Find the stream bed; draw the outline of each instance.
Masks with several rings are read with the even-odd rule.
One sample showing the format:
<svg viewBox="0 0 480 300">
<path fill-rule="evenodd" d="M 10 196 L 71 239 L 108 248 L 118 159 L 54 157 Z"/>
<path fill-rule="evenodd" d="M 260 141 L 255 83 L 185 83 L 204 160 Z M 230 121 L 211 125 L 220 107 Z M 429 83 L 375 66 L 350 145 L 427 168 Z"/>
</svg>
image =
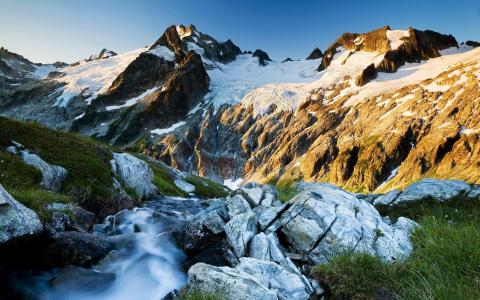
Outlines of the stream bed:
<svg viewBox="0 0 480 300">
<path fill-rule="evenodd" d="M 25 299 L 58 300 L 100 300 L 161 299 L 172 290 L 184 286 L 187 278 L 182 266 L 186 258 L 185 254 L 176 246 L 171 233 L 176 227 L 180 226 L 189 218 L 202 210 L 202 200 L 159 196 L 137 208 L 122 211 L 113 216 L 107 217 L 105 223 L 94 225 L 93 234 L 105 237 L 116 244 L 116 249 L 112 251 L 101 261 L 89 269 L 85 269 L 71 266 L 61 269 L 50 270 L 30 276 L 23 276 L 10 285 Z"/>
</svg>

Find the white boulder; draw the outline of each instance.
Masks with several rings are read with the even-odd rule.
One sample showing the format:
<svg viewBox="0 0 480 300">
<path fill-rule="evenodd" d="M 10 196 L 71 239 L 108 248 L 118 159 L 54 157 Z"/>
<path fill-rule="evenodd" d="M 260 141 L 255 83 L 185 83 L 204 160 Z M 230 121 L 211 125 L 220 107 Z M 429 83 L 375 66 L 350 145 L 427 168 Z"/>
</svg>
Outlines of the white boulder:
<svg viewBox="0 0 480 300">
<path fill-rule="evenodd" d="M 157 187 L 152 183 L 154 176 L 153 172 L 146 162 L 143 161 L 128 153 L 113 153 L 113 158 L 111 162 L 112 169 L 115 174 L 120 177 L 121 181 L 128 187 L 134 189 L 138 196 L 142 198 L 148 198 L 157 194 Z"/>
</svg>

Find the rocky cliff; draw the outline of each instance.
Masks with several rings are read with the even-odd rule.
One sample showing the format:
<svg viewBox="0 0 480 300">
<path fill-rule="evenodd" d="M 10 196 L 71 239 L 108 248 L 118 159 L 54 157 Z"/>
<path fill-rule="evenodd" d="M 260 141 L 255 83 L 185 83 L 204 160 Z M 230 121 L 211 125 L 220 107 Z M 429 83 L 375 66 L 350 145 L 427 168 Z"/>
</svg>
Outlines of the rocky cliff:
<svg viewBox="0 0 480 300">
<path fill-rule="evenodd" d="M 159 39 L 148 47 L 59 69 L 44 80 L 28 82 L 0 95 L 0 113 L 15 118 L 39 121 L 51 127 L 73 131 L 103 139 L 113 144 L 130 147 L 179 169 L 219 180 L 243 178 L 248 181 L 271 182 L 286 186 L 299 180 L 332 182 L 352 190 L 367 191 L 392 189 L 424 177 L 456 178 L 474 182 L 480 182 L 478 167 L 478 92 L 480 52 L 472 42 L 459 45 L 454 37 L 427 30 L 393 30 L 388 26 L 366 33 L 344 33 L 323 53 L 316 48 L 307 60 L 274 62 L 265 51 L 243 52 L 230 40 L 220 42 L 190 26 L 170 26 Z"/>
</svg>

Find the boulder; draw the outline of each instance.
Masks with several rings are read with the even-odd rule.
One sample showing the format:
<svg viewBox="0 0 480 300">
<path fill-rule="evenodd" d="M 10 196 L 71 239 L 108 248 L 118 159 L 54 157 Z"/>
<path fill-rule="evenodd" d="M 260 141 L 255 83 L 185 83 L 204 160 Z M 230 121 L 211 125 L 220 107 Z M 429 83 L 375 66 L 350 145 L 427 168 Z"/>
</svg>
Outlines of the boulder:
<svg viewBox="0 0 480 300">
<path fill-rule="evenodd" d="M 290 272 L 278 264 L 273 262 L 255 259 L 255 258 L 244 257 L 240 259 L 240 264 L 236 266 L 236 268 L 253 276 L 265 286 L 276 293 L 279 299 L 308 299 L 313 290 L 310 286 L 306 286 L 301 276 Z"/>
<path fill-rule="evenodd" d="M 188 290 L 195 290 L 210 293 L 214 293 L 219 295 L 224 299 L 308 299 L 314 291 L 307 280 L 308 287 L 305 282 L 298 274 L 291 273 L 277 263 L 247 257 L 243 257 L 235 268 L 210 266 L 201 263 L 193 266 L 188 272 Z"/>
<path fill-rule="evenodd" d="M 87 290 L 91 292 L 101 292 L 110 287 L 114 283 L 116 276 L 112 273 L 104 273 L 76 266 L 67 266 L 67 267 L 59 271 L 50 282 L 50 284 L 54 290 L 64 293 L 66 293 L 77 290 Z"/>
<path fill-rule="evenodd" d="M 399 190 L 393 190 L 385 194 L 380 196 L 373 201 L 373 204 L 376 205 L 389 205 L 394 202 L 397 198 L 402 192 Z"/>
<path fill-rule="evenodd" d="M 248 244 L 250 240 L 257 232 L 257 221 L 256 216 L 252 211 L 234 216 L 225 226 L 224 228 L 227 238 L 227 240 L 238 258 L 245 256 L 246 252 L 248 249 Z"/>
<path fill-rule="evenodd" d="M 383 261 L 392 261 L 402 259 L 409 256 L 413 248 L 410 238 L 411 233 L 417 225 L 412 221 L 405 218 L 399 218 L 397 222 L 392 225 L 385 223 L 379 213 L 372 205 L 337 187 L 327 184 L 317 184 L 305 190 L 290 201 L 291 206 L 268 228 L 275 232 L 279 227 L 292 249 L 300 254 L 307 255 L 309 261 L 314 264 L 326 263 L 333 256 L 350 251 L 366 253 L 380 257 Z"/>
<path fill-rule="evenodd" d="M 41 233 L 43 229 L 42 225 L 36 213 L 19 202 L 14 199 L 0 184 L 0 244 L 7 242 L 11 240 L 27 236 Z"/>
<path fill-rule="evenodd" d="M 45 209 L 53 213 L 54 216 L 58 216 L 54 218 L 59 226 L 58 220 L 64 222 L 64 230 L 72 230 L 76 231 L 87 232 L 91 229 L 95 222 L 95 216 L 93 213 L 86 210 L 78 206 L 72 204 L 56 203 L 51 203 L 47 205 L 46 204 Z M 53 225 L 52 229 L 56 227 L 51 221 L 49 225 Z"/>
<path fill-rule="evenodd" d="M 100 236 L 82 232 L 69 231 L 67 232 L 61 232 L 56 235 L 51 243 L 46 248 L 43 252 L 44 257 L 43 260 L 46 265 L 59 266 L 65 266 L 71 264 L 82 266 L 89 266 L 101 260 L 109 251 L 113 250 L 114 244 Z"/>
<path fill-rule="evenodd" d="M 152 183 L 154 176 L 153 172 L 147 163 L 127 153 L 113 153 L 113 158 L 111 161 L 112 170 L 122 181 L 127 187 L 134 189 L 138 196 L 142 198 L 148 198 L 157 194 L 157 187 Z"/>
<path fill-rule="evenodd" d="M 236 195 L 234 196 L 229 198 L 225 201 L 228 211 L 230 218 L 234 217 L 236 215 L 246 213 L 251 211 L 251 208 L 249 204 L 242 195 Z"/>
<path fill-rule="evenodd" d="M 199 263 L 194 265 L 189 269 L 187 287 L 189 291 L 197 291 L 217 294 L 226 300 L 248 300 L 252 299 L 273 300 L 277 300 L 278 298 L 276 293 L 270 290 L 265 286 L 255 277 L 243 271 L 234 268 L 226 267 L 219 267 L 208 265 L 203 263 Z"/>
<path fill-rule="evenodd" d="M 55 165 L 51 165 L 46 162 L 37 155 L 24 150 L 19 152 L 21 158 L 25 163 L 34 167 L 40 170 L 42 174 L 42 178 L 41 185 L 48 190 L 58 192 L 61 190 L 62 184 L 68 175 L 68 171 L 64 168 L 60 166 Z"/>
<path fill-rule="evenodd" d="M 462 195 L 470 191 L 470 185 L 463 181 L 457 180 L 424 179 L 414 183 L 409 186 L 394 200 L 393 204 L 397 204 L 411 201 L 415 201 L 427 199 L 434 199 L 438 201 L 445 201 Z"/>
<path fill-rule="evenodd" d="M 269 240 L 266 235 L 262 232 L 260 232 L 260 233 L 254 236 L 251 240 L 249 244 L 249 251 L 250 257 L 262 260 L 270 260 L 269 241 Z"/>
<path fill-rule="evenodd" d="M 224 200 L 216 200 L 210 204 L 210 206 L 193 217 L 178 231 L 174 232 L 174 236 L 177 242 L 186 253 L 190 255 L 195 255 L 209 247 L 214 242 L 224 238 L 224 227 L 229 218 L 226 206 Z"/>
</svg>

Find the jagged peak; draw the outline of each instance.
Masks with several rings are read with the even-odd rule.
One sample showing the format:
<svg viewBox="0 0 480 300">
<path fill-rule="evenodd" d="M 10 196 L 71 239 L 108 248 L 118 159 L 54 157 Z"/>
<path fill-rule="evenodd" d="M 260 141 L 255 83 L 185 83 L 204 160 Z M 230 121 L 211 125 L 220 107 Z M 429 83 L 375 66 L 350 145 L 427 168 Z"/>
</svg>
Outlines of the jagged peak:
<svg viewBox="0 0 480 300">
<path fill-rule="evenodd" d="M 307 60 L 312 60 L 322 58 L 324 54 L 323 53 L 317 46 L 309 55 L 306 59 Z"/>
<path fill-rule="evenodd" d="M 252 55 L 254 57 L 258 57 L 260 66 L 261 65 L 264 66 L 266 65 L 268 61 L 272 61 L 269 56 L 266 52 L 260 49 L 258 49 L 254 51 Z"/>
</svg>

